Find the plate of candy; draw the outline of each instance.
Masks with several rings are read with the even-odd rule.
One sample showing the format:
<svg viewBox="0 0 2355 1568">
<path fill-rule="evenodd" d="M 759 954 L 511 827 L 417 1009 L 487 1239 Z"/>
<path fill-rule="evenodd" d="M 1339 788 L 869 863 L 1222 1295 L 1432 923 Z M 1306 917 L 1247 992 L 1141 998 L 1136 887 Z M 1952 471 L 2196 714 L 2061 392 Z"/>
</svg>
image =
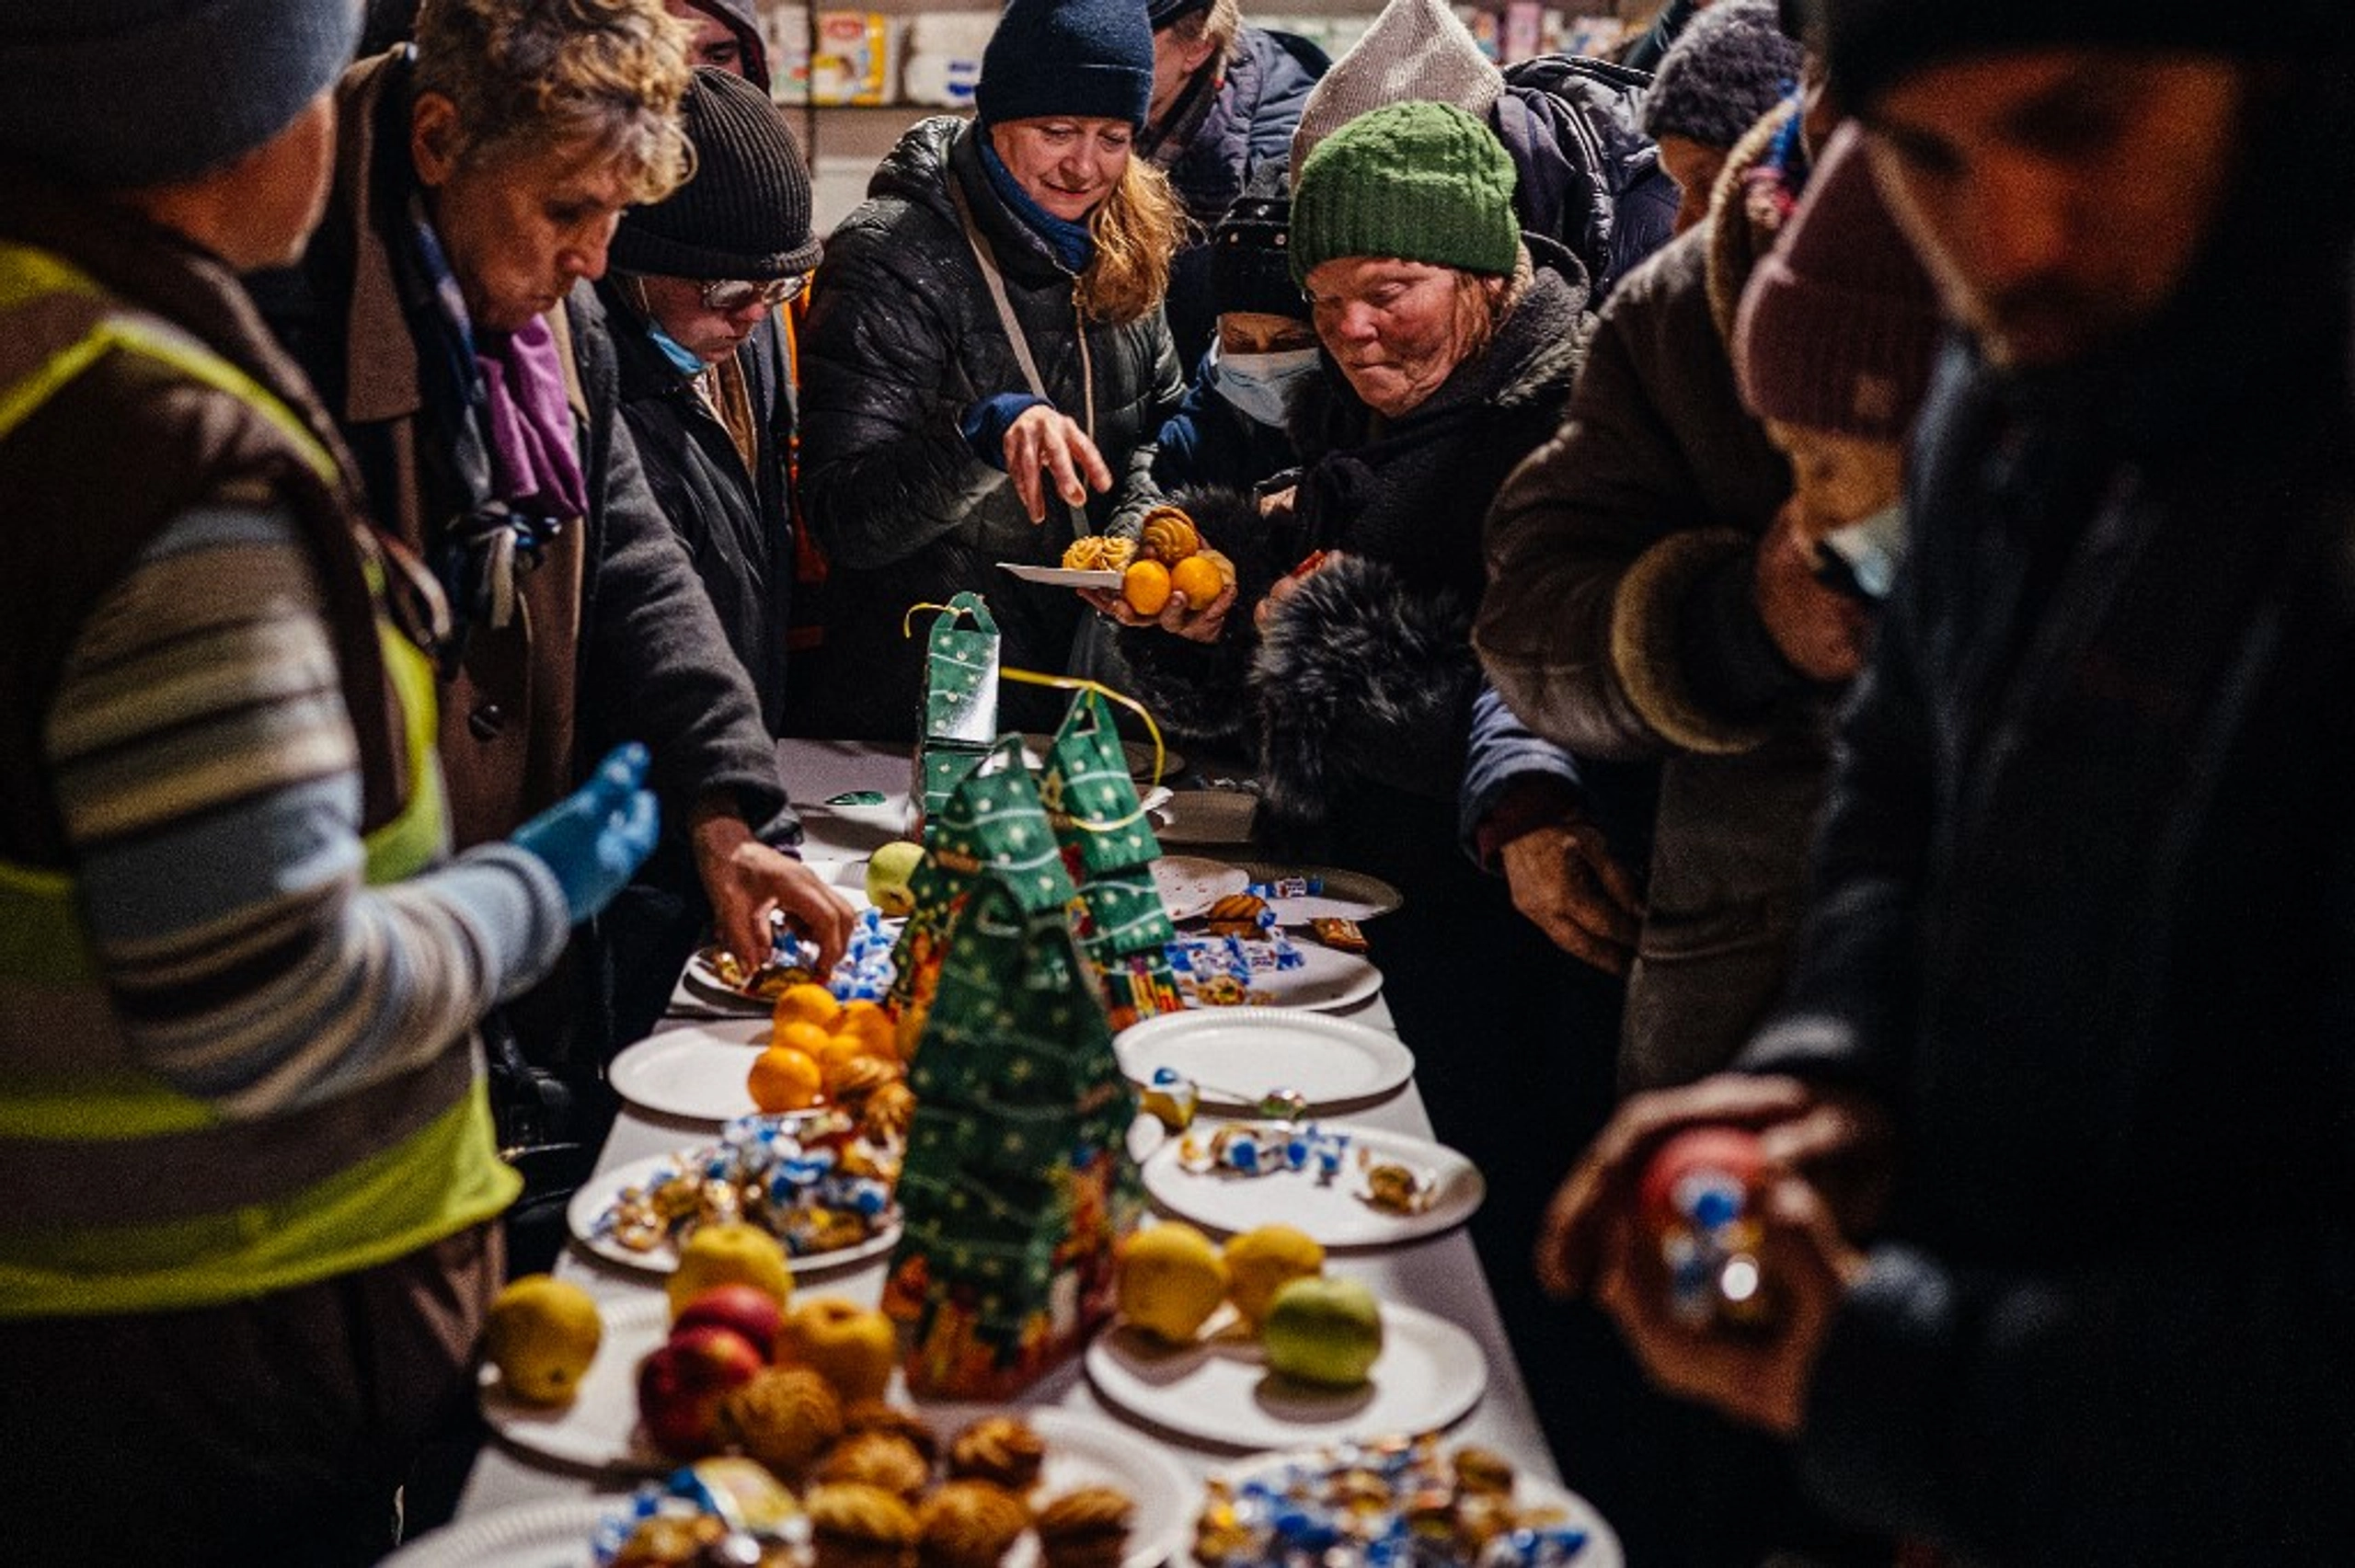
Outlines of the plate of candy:
<svg viewBox="0 0 2355 1568">
<path fill-rule="evenodd" d="M 1308 1121 L 1236 1122 L 1198 1125 L 1166 1141 L 1142 1162 L 1141 1174 L 1148 1194 L 1173 1214 L 1216 1232 L 1235 1235 L 1274 1221 L 1288 1224 L 1330 1248 L 1388 1246 L 1443 1231 L 1469 1219 L 1485 1198 L 1485 1180 L 1472 1162 L 1455 1150 L 1409 1135 L 1361 1126 Z"/>
</svg>

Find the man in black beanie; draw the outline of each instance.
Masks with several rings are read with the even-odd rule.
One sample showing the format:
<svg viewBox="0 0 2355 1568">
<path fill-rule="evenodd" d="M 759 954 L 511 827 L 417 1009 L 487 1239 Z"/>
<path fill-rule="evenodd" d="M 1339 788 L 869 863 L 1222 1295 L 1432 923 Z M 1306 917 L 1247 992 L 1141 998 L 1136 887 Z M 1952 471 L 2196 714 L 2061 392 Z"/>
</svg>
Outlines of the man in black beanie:
<svg viewBox="0 0 2355 1568">
<path fill-rule="evenodd" d="M 821 249 L 811 235 L 811 187 L 805 162 L 782 113 L 762 90 L 729 70 L 700 66 L 682 104 L 682 120 L 696 156 L 693 177 L 664 201 L 626 212 L 609 248 L 611 270 L 596 286 L 614 324 L 623 417 L 636 441 L 652 491 L 695 566 L 734 655 L 749 674 L 770 735 L 785 734 L 787 644 L 796 556 L 788 475 L 796 397 L 781 312 L 803 289 Z M 638 939 L 615 943 L 617 1038 L 637 1038 L 657 1017 L 708 912 L 691 864 L 667 845 L 607 914 L 606 923 Z"/>
<path fill-rule="evenodd" d="M 1905 560 L 1845 715 L 1798 962 L 1781 1007 L 1728 1075 L 1629 1103 L 1556 1201 L 1540 1259 L 1557 1288 L 1594 1288 L 1662 1383 L 1795 1440 L 1812 1485 L 1840 1511 L 1978 1563 L 2355 1562 L 2355 727 L 2345 695 L 2355 641 L 2355 433 L 2349 409 L 2348 265 L 2355 246 L 2354 83 L 2342 0 L 2223 7 L 2201 0 L 1827 1 L 1832 89 L 1863 119 L 1877 175 L 1969 338 L 1949 351 L 1914 437 Z M 1747 1238 L 1766 1310 L 1724 1329 L 1702 1270 L 1677 1311 L 1635 1195 L 1667 1135 L 1702 1125 L 1756 1134 Z"/>
</svg>

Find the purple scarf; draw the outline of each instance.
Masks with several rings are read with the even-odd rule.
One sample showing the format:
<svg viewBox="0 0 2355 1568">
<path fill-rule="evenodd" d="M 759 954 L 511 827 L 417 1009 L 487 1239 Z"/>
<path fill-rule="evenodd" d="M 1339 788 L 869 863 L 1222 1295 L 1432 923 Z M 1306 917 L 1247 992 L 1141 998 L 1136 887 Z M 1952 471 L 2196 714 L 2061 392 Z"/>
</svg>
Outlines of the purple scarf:
<svg viewBox="0 0 2355 1568">
<path fill-rule="evenodd" d="M 515 510 L 571 521 L 586 516 L 587 498 L 558 353 L 551 326 L 543 315 L 511 334 L 479 334 L 475 358 L 486 392 L 482 413 L 497 496 Z"/>
</svg>

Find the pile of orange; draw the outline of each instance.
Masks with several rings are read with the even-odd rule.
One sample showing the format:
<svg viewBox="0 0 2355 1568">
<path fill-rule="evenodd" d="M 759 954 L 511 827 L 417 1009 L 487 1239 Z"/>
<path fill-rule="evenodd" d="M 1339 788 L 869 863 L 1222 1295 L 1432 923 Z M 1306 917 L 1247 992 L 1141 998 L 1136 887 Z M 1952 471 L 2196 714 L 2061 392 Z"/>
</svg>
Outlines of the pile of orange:
<svg viewBox="0 0 2355 1568">
<path fill-rule="evenodd" d="M 1200 612 L 1237 580 L 1232 561 L 1221 553 L 1205 547 L 1194 522 L 1180 509 L 1164 506 L 1146 513 L 1140 534 L 1138 558 L 1124 570 L 1121 588 L 1123 600 L 1140 616 L 1157 616 L 1174 592 L 1184 594 L 1189 610 Z"/>
<path fill-rule="evenodd" d="M 862 1058 L 889 1066 L 892 1081 L 902 1071 L 894 1023 L 888 1013 L 874 1001 L 839 1002 L 825 987 L 813 982 L 792 986 L 780 995 L 775 1006 L 770 1044 L 756 1057 L 746 1083 L 757 1109 L 771 1114 L 802 1110 L 840 1098 L 844 1084 L 856 1072 L 870 1090 L 878 1078 L 871 1069 L 854 1070 L 851 1064 Z"/>
</svg>

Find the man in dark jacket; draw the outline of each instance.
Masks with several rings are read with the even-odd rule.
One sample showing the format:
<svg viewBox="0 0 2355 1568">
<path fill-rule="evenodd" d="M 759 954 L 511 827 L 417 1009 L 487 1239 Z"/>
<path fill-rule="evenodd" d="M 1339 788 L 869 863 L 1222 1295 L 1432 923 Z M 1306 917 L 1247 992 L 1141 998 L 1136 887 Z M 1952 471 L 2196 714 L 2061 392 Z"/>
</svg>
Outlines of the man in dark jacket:
<svg viewBox="0 0 2355 1568">
<path fill-rule="evenodd" d="M 801 290 L 821 252 L 810 231 L 810 189 L 806 167 L 783 116 L 765 94 L 737 74 L 699 67 L 681 108 L 696 169 L 686 184 L 663 201 L 626 212 L 609 251 L 614 269 L 596 287 L 614 330 L 622 411 L 655 497 L 695 565 L 736 659 L 749 675 L 766 733 L 783 735 L 795 543 L 788 493 L 794 395 L 778 311 Z M 615 956 L 614 1002 L 617 1037 L 635 1038 L 653 1024 L 710 912 L 683 843 L 673 840 L 607 914 L 604 930 Z"/>
<path fill-rule="evenodd" d="M 1139 150 L 1166 173 L 1198 233 L 1178 254 L 1165 306 L 1181 365 L 1193 367 L 1209 346 L 1217 313 L 1210 279 L 1209 235 L 1258 176 L 1286 164 L 1293 131 L 1311 88 L 1329 63 L 1323 52 L 1304 39 L 1243 24 L 1235 0 L 1154 0 L 1148 13 L 1154 30 L 1154 90 Z"/>
<path fill-rule="evenodd" d="M 2355 184 L 2349 164 L 2347 16 L 2332 0 L 2230 11 L 2174 0 L 2061 8 L 2013 0 L 1959 8 L 1840 0 L 1827 6 L 1832 91 L 1864 118 L 1883 186 L 1974 340 L 1944 366 L 1913 455 L 1911 555 L 1845 716 L 1801 956 L 1785 1006 L 1729 1077 L 1631 1103 L 1557 1200 L 1540 1259 L 1562 1288 L 1592 1282 L 1663 1382 L 1795 1440 L 1819 1494 L 1843 1512 L 1983 1562 L 2347 1562 L 2355 1552 L 2351 1243 L 2355 849 L 2345 807 L 2355 770 L 2345 685 L 2355 638 L 2347 287 Z M 1632 1242 L 1631 1187 L 1663 1132 L 1709 1123 L 1760 1128 L 1769 1173 L 1753 1191 L 1772 1321 L 1734 1334 L 1690 1327 L 1668 1311 L 1658 1253 Z"/>
</svg>

